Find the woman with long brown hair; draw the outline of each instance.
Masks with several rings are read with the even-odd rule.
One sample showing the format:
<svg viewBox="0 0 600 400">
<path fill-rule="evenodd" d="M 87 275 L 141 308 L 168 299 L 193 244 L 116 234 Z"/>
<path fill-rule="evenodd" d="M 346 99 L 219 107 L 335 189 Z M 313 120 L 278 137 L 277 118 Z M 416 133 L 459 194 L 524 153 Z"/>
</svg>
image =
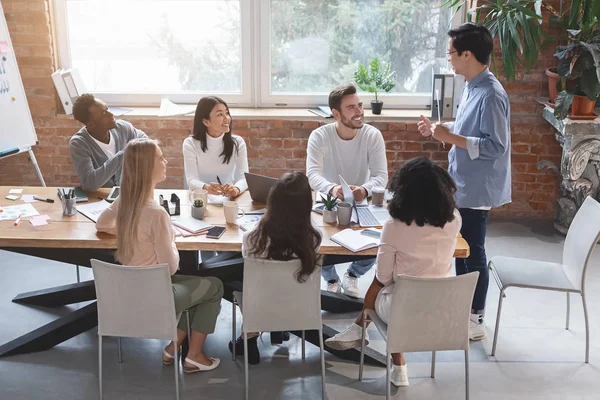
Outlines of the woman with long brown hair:
<svg viewBox="0 0 600 400">
<path fill-rule="evenodd" d="M 223 285 L 219 279 L 212 277 L 199 277 L 175 275 L 179 265 L 179 255 L 175 243 L 175 233 L 169 215 L 154 199 L 154 190 L 157 184 L 165 179 L 167 161 L 156 141 L 144 138 L 130 141 L 124 151 L 120 195 L 111 206 L 101 214 L 96 225 L 98 231 L 117 235 L 117 246 L 116 259 L 124 265 L 139 266 L 167 264 L 170 271 L 175 303 L 175 311 L 179 313 L 188 309 L 192 333 L 189 342 L 189 351 L 184 364 L 184 372 L 190 373 L 211 370 L 219 366 L 219 359 L 205 356 L 202 351 L 207 335 L 214 332 L 223 293 Z M 171 342 L 163 351 L 163 363 L 168 366 L 173 364 L 174 343 Z M 181 344 L 186 337 L 186 320 L 179 321 L 177 346 Z"/>
<path fill-rule="evenodd" d="M 311 190 L 307 177 L 299 172 L 285 173 L 271 190 L 267 200 L 267 210 L 254 230 L 245 234 L 243 239 L 242 252 L 244 258 L 257 258 L 284 261 L 299 259 L 302 266 L 294 273 L 298 282 L 305 282 L 308 277 L 317 270 L 321 262 L 318 252 L 321 241 L 321 235 L 311 224 L 312 197 Z M 260 358 L 257 343 L 258 333 L 248 333 L 248 363 L 253 364 L 259 364 Z M 236 354 L 244 355 L 243 337 L 239 336 L 235 343 L 229 342 L 230 351 L 236 345 Z"/>
</svg>

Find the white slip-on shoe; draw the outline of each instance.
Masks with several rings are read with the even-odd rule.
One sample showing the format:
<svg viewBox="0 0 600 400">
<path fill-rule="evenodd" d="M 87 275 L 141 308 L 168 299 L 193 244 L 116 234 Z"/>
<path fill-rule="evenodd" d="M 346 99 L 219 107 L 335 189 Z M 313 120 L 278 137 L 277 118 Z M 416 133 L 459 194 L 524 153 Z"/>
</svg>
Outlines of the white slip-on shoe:
<svg viewBox="0 0 600 400">
<path fill-rule="evenodd" d="M 471 314 L 470 318 L 469 335 L 469 339 L 473 341 L 477 341 L 485 339 L 487 336 L 487 332 L 485 322 L 481 314 Z"/>
<path fill-rule="evenodd" d="M 404 387 L 409 386 L 409 383 L 407 369 L 407 364 L 401 365 L 400 366 L 393 364 L 392 370 L 390 374 L 390 381 L 394 386 L 399 387 Z"/>
<path fill-rule="evenodd" d="M 211 357 L 208 358 L 212 361 L 212 365 L 204 365 L 190 359 L 186 357 L 184 362 L 190 364 L 194 367 L 191 368 L 184 365 L 183 369 L 185 373 L 192 373 L 210 371 L 216 369 L 220 363 L 220 359 Z"/>
<path fill-rule="evenodd" d="M 346 350 L 356 348 L 360 348 L 361 344 L 362 336 L 362 327 L 361 327 L 355 323 L 353 323 L 345 330 L 326 340 L 325 344 L 329 347 L 336 350 Z M 365 333 L 365 345 L 368 345 L 369 341 L 368 330 Z"/>
</svg>

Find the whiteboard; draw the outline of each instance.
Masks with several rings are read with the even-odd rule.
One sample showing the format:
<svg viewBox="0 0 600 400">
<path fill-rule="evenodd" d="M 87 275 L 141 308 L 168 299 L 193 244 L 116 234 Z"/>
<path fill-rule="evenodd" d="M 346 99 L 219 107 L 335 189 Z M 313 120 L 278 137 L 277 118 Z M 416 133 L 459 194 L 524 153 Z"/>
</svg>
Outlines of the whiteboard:
<svg viewBox="0 0 600 400">
<path fill-rule="evenodd" d="M 21 151 L 29 150 L 31 146 L 37 144 L 37 137 L 15 56 L 2 6 L 0 2 L 0 155 L 12 149 L 17 148 Z"/>
</svg>

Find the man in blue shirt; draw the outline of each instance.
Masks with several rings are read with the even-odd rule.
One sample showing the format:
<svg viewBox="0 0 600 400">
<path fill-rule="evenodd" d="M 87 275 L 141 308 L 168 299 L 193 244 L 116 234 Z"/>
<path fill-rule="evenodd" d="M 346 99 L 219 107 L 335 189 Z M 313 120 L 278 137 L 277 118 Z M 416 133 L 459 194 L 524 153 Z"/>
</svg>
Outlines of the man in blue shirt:
<svg viewBox="0 0 600 400">
<path fill-rule="evenodd" d="M 456 74 L 464 75 L 468 84 L 464 88 L 455 123 L 434 124 L 422 115 L 417 127 L 422 134 L 452 145 L 448 155 L 449 171 L 457 186 L 455 197 L 463 221 L 461 234 L 470 246 L 470 256 L 466 259 L 456 259 L 456 274 L 460 275 L 475 271 L 480 272 L 472 304 L 470 332 L 470 340 L 482 340 L 487 335 L 483 316 L 489 280 L 485 248 L 485 238 L 489 210 L 493 207 L 498 207 L 511 201 L 510 134 L 510 107 L 508 95 L 500 83 L 488 69 L 493 47 L 492 34 L 484 27 L 469 22 L 447 32 L 450 37 L 448 58 Z"/>
</svg>

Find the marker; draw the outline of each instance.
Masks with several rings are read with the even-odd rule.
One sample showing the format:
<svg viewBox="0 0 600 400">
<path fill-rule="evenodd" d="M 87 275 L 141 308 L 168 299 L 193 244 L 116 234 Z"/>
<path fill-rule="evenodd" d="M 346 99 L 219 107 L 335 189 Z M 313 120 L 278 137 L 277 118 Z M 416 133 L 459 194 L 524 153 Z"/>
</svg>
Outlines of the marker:
<svg viewBox="0 0 600 400">
<path fill-rule="evenodd" d="M 33 198 L 36 200 L 41 201 L 43 201 L 49 203 L 54 203 L 54 200 L 49 198 L 40 197 L 36 195 L 35 194 Z"/>
<path fill-rule="evenodd" d="M 19 148 L 13 148 L 4 151 L 0 151 L 0 157 L 2 157 L 17 153 L 19 152 Z"/>
<path fill-rule="evenodd" d="M 18 216 L 14 223 L 14 226 L 18 226 L 20 222 L 22 217 L 20 216 L 22 215 L 18 215 Z"/>
<path fill-rule="evenodd" d="M 222 184 L 222 183 L 218 175 L 217 177 L 217 181 L 221 186 Z"/>
</svg>

